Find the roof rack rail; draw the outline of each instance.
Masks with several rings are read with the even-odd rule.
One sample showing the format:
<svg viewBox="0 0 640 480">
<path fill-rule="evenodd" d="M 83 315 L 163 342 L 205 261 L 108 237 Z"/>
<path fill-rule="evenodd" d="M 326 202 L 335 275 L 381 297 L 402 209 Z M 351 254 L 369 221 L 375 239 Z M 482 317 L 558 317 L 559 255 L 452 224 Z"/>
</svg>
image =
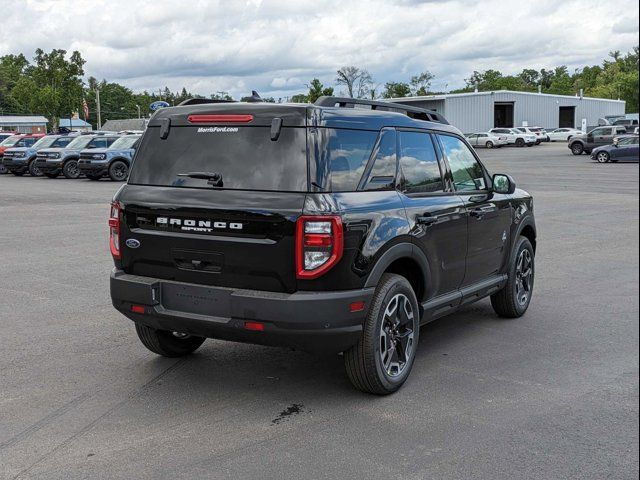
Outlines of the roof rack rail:
<svg viewBox="0 0 640 480">
<path fill-rule="evenodd" d="M 357 105 L 363 105 L 370 106 L 370 110 L 390 111 L 404 114 L 414 119 L 430 121 L 448 125 L 449 123 L 444 116 L 434 111 L 426 109 L 405 105 L 400 103 L 342 97 L 322 96 L 315 101 L 314 106 L 353 108 Z"/>
<path fill-rule="evenodd" d="M 191 98 L 185 100 L 181 102 L 178 106 L 194 105 L 206 104 L 225 103 L 235 103 L 235 100 L 210 99 L 202 98 Z"/>
</svg>

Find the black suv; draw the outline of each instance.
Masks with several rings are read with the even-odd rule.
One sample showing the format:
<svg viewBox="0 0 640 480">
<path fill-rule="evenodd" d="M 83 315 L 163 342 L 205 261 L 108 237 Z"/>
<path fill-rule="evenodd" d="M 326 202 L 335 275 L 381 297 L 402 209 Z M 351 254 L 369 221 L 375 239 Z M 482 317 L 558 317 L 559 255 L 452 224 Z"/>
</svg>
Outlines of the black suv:
<svg viewBox="0 0 640 480">
<path fill-rule="evenodd" d="M 536 239 L 532 198 L 507 175 L 490 176 L 462 134 L 436 112 L 395 104 L 323 96 L 314 104 L 225 103 L 187 104 L 158 111 L 150 121 L 133 162 L 128 182 L 114 195 L 110 217 L 110 249 L 116 265 L 111 275 L 111 295 L 114 307 L 135 322 L 140 341 L 152 352 L 173 358 L 195 351 L 206 337 L 319 351 L 344 352 L 347 374 L 357 389 L 383 395 L 397 390 L 407 378 L 415 358 L 420 326 L 489 295 L 498 315 L 517 318 L 527 310 L 532 296 Z"/>
</svg>

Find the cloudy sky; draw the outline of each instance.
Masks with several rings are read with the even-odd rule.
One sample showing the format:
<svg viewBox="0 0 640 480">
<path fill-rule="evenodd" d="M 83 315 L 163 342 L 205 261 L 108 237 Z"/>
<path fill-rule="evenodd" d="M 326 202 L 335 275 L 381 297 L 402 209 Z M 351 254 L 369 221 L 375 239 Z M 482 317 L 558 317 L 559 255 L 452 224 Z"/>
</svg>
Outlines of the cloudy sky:
<svg viewBox="0 0 640 480">
<path fill-rule="evenodd" d="M 178 0 L 72 0 L 2 0 L 2 27 L 0 31 L 0 54 L 23 53 L 31 59 L 36 48 L 79 50 L 87 61 L 85 74 L 121 83 L 136 91 L 157 89 L 166 85 L 174 91 L 184 86 L 190 91 L 206 95 L 224 90 L 239 98 L 255 88 L 264 96 L 284 97 L 304 91 L 310 79 L 317 76 L 327 85 L 333 85 L 337 67 L 354 64 L 371 72 L 377 85 L 389 81 L 406 81 L 413 75 L 427 69 L 437 75 L 432 88 L 442 90 L 460 87 L 473 70 L 496 69 L 513 74 L 526 67 L 547 68 L 565 64 L 571 68 L 600 63 L 610 50 L 628 51 L 638 43 L 638 0 L 600 0 L 466 1 L 375 0 L 366 2 L 307 0 L 186 1 Z"/>
</svg>

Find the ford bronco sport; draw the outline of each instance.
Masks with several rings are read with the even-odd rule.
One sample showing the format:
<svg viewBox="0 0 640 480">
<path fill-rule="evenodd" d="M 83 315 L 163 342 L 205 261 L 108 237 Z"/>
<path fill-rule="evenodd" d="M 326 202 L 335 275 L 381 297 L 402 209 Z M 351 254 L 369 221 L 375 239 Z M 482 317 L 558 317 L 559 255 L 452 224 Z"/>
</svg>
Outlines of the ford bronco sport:
<svg viewBox="0 0 640 480">
<path fill-rule="evenodd" d="M 120 137 L 114 134 L 107 135 L 100 133 L 91 132 L 81 134 L 73 139 L 69 144 L 64 147 L 42 149 L 37 153 L 36 165 L 42 173 L 50 178 L 56 178 L 61 174 L 68 179 L 78 179 L 82 173 L 79 167 L 80 152 L 85 149 L 90 149 L 107 148 Z"/>
<path fill-rule="evenodd" d="M 224 103 L 184 102 L 181 106 L 163 109 L 154 114 L 137 150 L 128 181 L 114 196 L 109 219 L 110 248 L 115 264 L 110 283 L 113 306 L 134 322 L 141 342 L 151 351 L 171 358 L 191 353 L 209 338 L 300 348 L 304 350 L 343 352 L 348 378 L 362 391 L 378 394 L 394 393 L 408 377 L 415 359 L 421 325 L 489 295 L 495 312 L 504 317 L 519 317 L 526 312 L 532 297 L 536 238 L 532 198 L 507 175 L 490 176 L 462 134 L 437 113 L 403 105 L 324 96 L 314 104 Z"/>
</svg>

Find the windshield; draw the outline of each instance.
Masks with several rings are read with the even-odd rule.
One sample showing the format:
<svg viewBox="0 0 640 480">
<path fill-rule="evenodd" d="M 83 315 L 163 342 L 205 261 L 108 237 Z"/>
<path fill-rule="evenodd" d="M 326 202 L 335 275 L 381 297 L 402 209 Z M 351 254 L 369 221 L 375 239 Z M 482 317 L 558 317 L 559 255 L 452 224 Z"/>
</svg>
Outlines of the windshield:
<svg viewBox="0 0 640 480">
<path fill-rule="evenodd" d="M 129 135 L 117 139 L 109 148 L 114 149 L 128 149 L 132 148 L 135 143 L 141 136 L 135 135 Z"/>
<path fill-rule="evenodd" d="M 91 136 L 79 136 L 69 143 L 67 146 L 68 149 L 73 149 L 77 150 L 85 148 L 95 137 Z"/>
<path fill-rule="evenodd" d="M 0 143 L 0 146 L 6 147 L 10 147 L 15 145 L 22 137 L 20 136 L 10 136 Z"/>
<path fill-rule="evenodd" d="M 230 189 L 278 191 L 307 191 L 306 128 L 282 128 L 278 141 L 271 141 L 270 127 L 172 127 L 167 139 L 160 139 L 160 127 L 150 127 L 143 138 L 130 174 L 129 183 L 146 185 L 199 188 L 213 188 L 208 182 L 206 175 L 219 174 L 222 178 L 218 187 Z M 205 174 L 204 178 L 184 175 L 197 172 Z"/>
<path fill-rule="evenodd" d="M 57 137 L 53 137 L 49 136 L 48 137 L 44 137 L 37 141 L 33 146 L 34 148 L 38 149 L 50 147 L 57 139 Z"/>
</svg>

